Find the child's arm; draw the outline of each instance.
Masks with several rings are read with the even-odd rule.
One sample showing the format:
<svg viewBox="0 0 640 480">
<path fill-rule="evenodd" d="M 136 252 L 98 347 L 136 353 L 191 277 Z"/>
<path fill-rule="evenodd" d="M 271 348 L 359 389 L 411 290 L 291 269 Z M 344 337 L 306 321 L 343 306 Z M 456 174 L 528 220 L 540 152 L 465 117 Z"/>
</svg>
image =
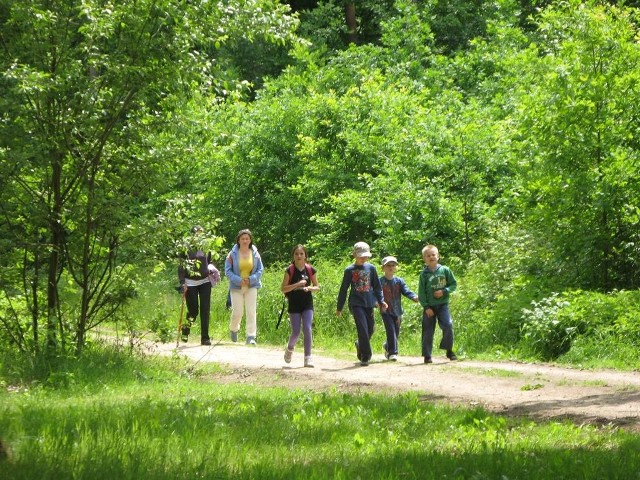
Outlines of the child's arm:
<svg viewBox="0 0 640 480">
<path fill-rule="evenodd" d="M 399 278 L 400 288 L 401 294 L 413 301 L 415 302 L 419 302 L 419 299 L 417 294 L 409 289 L 406 283 L 403 279 Z"/>
<path fill-rule="evenodd" d="M 342 281 L 338 295 L 337 302 L 336 314 L 340 317 L 343 308 L 346 301 L 348 288 L 351 282 L 350 274 L 350 270 L 348 267 L 344 272 Z"/>
</svg>

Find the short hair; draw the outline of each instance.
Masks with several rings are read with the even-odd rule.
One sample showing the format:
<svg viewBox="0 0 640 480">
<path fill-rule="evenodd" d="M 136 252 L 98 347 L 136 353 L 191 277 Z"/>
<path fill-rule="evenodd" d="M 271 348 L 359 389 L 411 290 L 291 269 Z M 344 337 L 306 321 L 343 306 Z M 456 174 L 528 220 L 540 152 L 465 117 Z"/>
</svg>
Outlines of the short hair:
<svg viewBox="0 0 640 480">
<path fill-rule="evenodd" d="M 308 253 L 304 245 L 300 244 L 298 244 L 293 248 L 291 252 L 291 256 L 292 260 L 295 260 L 295 252 L 300 249 L 304 251 L 305 255 L 305 260 L 309 259 L 308 258 Z"/>
<path fill-rule="evenodd" d="M 439 253 L 438 247 L 432 244 L 429 244 L 424 247 L 423 248 L 421 252 L 423 256 L 424 254 L 427 250 L 434 249 Z"/>
<path fill-rule="evenodd" d="M 239 247 L 239 239 L 242 235 L 246 235 L 245 234 L 249 236 L 251 241 L 250 242 L 249 247 L 253 247 L 253 236 L 250 230 L 248 229 L 241 229 L 238 233 L 236 237 L 236 243 Z"/>
</svg>

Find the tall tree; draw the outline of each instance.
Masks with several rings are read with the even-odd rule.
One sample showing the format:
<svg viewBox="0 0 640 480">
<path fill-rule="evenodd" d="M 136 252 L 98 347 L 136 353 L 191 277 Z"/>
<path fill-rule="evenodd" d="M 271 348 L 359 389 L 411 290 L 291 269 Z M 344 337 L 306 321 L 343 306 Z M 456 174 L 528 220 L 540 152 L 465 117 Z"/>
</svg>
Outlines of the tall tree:
<svg viewBox="0 0 640 480">
<path fill-rule="evenodd" d="M 608 290 L 614 288 L 637 288 L 640 284 L 638 269 L 640 262 L 639 238 L 640 170 L 639 136 L 640 98 L 640 47 L 637 42 L 638 10 L 601 5 L 595 2 L 570 1 L 549 7 L 540 17 L 538 50 L 529 64 L 514 63 L 522 80 L 518 92 L 520 133 L 522 137 L 526 197 L 529 225 L 536 225 L 541 240 L 554 255 L 552 266 L 555 275 L 577 286 Z"/>
<path fill-rule="evenodd" d="M 31 312 L 32 339 L 17 338 L 20 348 L 37 347 L 41 315 L 45 318 L 48 346 L 66 348 L 64 341 L 72 334 L 75 351 L 82 351 L 87 331 L 108 317 L 122 304 L 130 290 L 125 282 L 130 274 L 118 259 L 133 206 L 149 196 L 162 181 L 165 165 L 146 140 L 149 132 L 171 128 L 172 115 L 194 91 L 213 92 L 221 76 L 216 57 L 218 47 L 231 39 L 263 37 L 279 43 L 289 37 L 296 20 L 286 15 L 289 8 L 274 0 L 232 0 L 224 5 L 212 2 L 183 2 L 176 0 L 144 0 L 116 2 L 62 0 L 57 2 L 1 0 L 0 5 L 0 82 L 3 92 L 0 115 L 4 120 L 0 126 L 2 232 L 10 239 L 11 249 L 1 256 L 4 270 L 2 293 L 12 306 L 21 297 L 25 303 L 22 309 L 14 308 L 11 315 L 2 317 L 7 331 L 18 332 L 23 324 L 21 312 Z M 62 305 L 63 286 L 71 284 L 79 291 L 77 303 Z M 10 271 L 16 266 L 23 271 L 19 278 Z M 18 280 L 21 276 L 23 295 L 19 293 Z M 41 289 L 44 293 L 44 307 L 40 301 Z"/>
</svg>

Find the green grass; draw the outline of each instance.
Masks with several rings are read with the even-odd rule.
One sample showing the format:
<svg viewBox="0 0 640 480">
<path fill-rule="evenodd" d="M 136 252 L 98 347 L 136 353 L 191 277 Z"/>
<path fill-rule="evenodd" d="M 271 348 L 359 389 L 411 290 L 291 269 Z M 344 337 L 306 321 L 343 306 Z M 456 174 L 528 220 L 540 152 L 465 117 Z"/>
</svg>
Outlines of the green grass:
<svg viewBox="0 0 640 480">
<path fill-rule="evenodd" d="M 575 478 L 640 479 L 640 436 L 614 428 L 554 422 L 535 423 L 527 420 L 497 416 L 480 409 L 454 408 L 421 401 L 417 392 L 399 395 L 349 394 L 333 391 L 292 390 L 245 384 L 220 384 L 215 381 L 220 368 L 209 364 L 193 368 L 182 358 L 141 358 L 112 349 L 95 348 L 78 360 L 63 359 L 53 380 L 13 386 L 6 381 L 0 397 L 0 436 L 12 450 L 8 459 L 0 460 L 0 479 L 153 479 L 236 478 L 259 479 L 366 479 L 560 479 Z"/>
<path fill-rule="evenodd" d="M 485 368 L 467 367 L 463 367 L 458 370 L 475 374 L 483 375 L 489 377 L 511 378 L 518 377 L 522 377 L 524 373 L 516 371 L 507 369 L 495 368 Z"/>
</svg>

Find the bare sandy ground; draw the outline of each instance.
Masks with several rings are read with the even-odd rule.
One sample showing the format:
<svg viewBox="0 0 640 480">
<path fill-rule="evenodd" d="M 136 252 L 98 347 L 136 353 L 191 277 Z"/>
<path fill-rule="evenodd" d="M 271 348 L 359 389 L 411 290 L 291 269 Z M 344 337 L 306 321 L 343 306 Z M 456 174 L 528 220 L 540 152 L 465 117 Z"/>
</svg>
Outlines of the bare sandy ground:
<svg viewBox="0 0 640 480">
<path fill-rule="evenodd" d="M 580 370 L 541 364 L 528 364 L 512 362 L 485 362 L 466 360 L 451 362 L 443 356 L 434 356 L 434 364 L 424 365 L 422 357 L 399 357 L 397 362 L 386 361 L 382 355 L 375 355 L 368 367 L 361 367 L 353 354 L 353 359 L 338 359 L 313 352 L 315 368 L 304 368 L 301 348 L 294 353 L 292 363 L 286 364 L 283 359 L 283 350 L 262 346 L 252 347 L 225 341 L 211 346 L 188 343 L 175 348 L 175 344 L 154 344 L 149 347 L 149 354 L 172 355 L 176 352 L 197 364 L 203 362 L 216 362 L 227 366 L 217 380 L 221 382 L 237 382 L 261 385 L 305 388 L 319 391 L 335 387 L 338 391 L 400 393 L 410 391 L 418 392 L 424 400 L 467 406 L 479 406 L 496 413 L 529 417 L 533 419 L 567 419 L 577 423 L 612 424 L 640 432 L 640 372 L 623 372 L 608 370 Z"/>
</svg>

